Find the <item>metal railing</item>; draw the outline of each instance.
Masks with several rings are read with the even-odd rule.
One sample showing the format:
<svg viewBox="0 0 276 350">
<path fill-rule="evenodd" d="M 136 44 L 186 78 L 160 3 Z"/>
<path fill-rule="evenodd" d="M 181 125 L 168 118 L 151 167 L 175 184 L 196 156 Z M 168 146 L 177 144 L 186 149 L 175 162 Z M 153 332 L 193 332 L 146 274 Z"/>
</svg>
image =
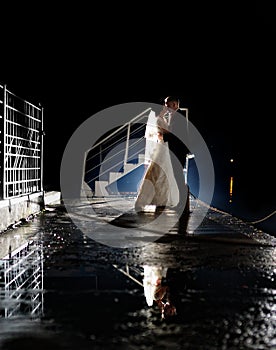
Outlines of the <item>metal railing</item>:
<svg viewBox="0 0 276 350">
<path fill-rule="evenodd" d="M 103 181 L 108 180 L 110 172 L 114 171 L 119 172 L 123 172 L 125 169 L 127 164 L 131 162 L 134 164 L 138 162 L 139 154 L 143 154 L 145 151 L 145 129 L 149 113 L 152 109 L 148 108 L 114 131 L 107 136 L 100 140 L 94 145 L 92 147 L 87 154 L 85 171 L 84 176 L 84 180 L 94 192 L 95 188 L 95 181 L 99 180 Z"/>
<path fill-rule="evenodd" d="M 35 105 L 15 95 L 4 86 L 0 85 L 0 199 L 4 199 L 16 197 L 41 191 L 43 190 L 42 176 L 43 172 L 43 108 Z"/>
<path fill-rule="evenodd" d="M 27 314 L 33 317 L 40 317 L 43 312 L 43 254 L 42 245 L 37 239 L 24 244 L 18 248 L 3 259 L 0 260 L 0 316 L 7 318 L 23 314 Z"/>
<path fill-rule="evenodd" d="M 108 182 L 110 173 L 113 172 L 120 172 L 123 174 L 126 169 L 127 164 L 131 163 L 135 164 L 139 163 L 139 156 L 145 156 L 146 145 L 145 134 L 146 127 L 149 115 L 153 111 L 152 108 L 148 108 L 114 131 L 96 143 L 89 151 L 86 158 L 84 175 L 83 179 L 95 194 L 95 181 L 99 181 Z M 189 154 L 186 159 L 186 163 L 184 171 L 185 179 L 187 183 L 188 164 L 189 160 L 195 156 Z M 181 108 L 181 110 L 185 112 L 187 123 L 188 123 L 188 108 Z"/>
</svg>

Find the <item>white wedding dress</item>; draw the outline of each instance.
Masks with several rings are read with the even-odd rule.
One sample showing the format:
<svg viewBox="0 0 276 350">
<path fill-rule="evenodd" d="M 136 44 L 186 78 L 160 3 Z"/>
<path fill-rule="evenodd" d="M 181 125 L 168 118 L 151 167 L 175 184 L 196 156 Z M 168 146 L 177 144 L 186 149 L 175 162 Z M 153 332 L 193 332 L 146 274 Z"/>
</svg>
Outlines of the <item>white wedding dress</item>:
<svg viewBox="0 0 276 350">
<path fill-rule="evenodd" d="M 158 290 L 162 284 L 162 278 L 166 276 L 168 268 L 165 268 L 161 266 L 153 266 L 145 265 L 144 268 L 144 276 L 143 280 L 144 294 L 146 298 L 146 301 L 148 306 L 152 306 L 153 305 L 153 301 L 156 300 L 156 295 Z"/>
<path fill-rule="evenodd" d="M 179 198 L 179 193 L 173 172 L 168 144 L 163 141 L 158 139 L 158 132 L 164 128 L 168 128 L 168 125 L 162 117 L 156 117 L 155 112 L 151 111 L 147 123 L 145 135 L 146 140 L 145 159 L 145 163 L 148 164 L 147 168 L 140 185 L 135 203 L 135 209 L 137 212 L 146 211 L 149 206 L 152 210 L 152 206 L 157 207 L 157 206 L 168 207 L 177 205 Z"/>
</svg>

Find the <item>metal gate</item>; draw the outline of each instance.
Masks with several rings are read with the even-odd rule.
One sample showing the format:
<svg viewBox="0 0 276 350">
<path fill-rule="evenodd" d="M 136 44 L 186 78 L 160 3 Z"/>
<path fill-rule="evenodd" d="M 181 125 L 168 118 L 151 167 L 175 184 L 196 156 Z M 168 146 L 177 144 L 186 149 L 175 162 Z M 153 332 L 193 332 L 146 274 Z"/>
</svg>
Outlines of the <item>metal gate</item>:
<svg viewBox="0 0 276 350">
<path fill-rule="evenodd" d="M 7 257 L 0 259 L 0 317 L 7 317 L 18 316 L 22 314 L 34 317 L 40 317 L 43 313 L 43 252 L 42 243 L 37 240 L 33 240 L 24 244 L 13 252 Z"/>
<path fill-rule="evenodd" d="M 16 197 L 41 191 L 43 190 L 42 178 L 43 170 L 43 108 L 35 105 L 17 96 L 7 89 L 5 85 L 0 85 L 0 199 L 4 199 Z"/>
</svg>

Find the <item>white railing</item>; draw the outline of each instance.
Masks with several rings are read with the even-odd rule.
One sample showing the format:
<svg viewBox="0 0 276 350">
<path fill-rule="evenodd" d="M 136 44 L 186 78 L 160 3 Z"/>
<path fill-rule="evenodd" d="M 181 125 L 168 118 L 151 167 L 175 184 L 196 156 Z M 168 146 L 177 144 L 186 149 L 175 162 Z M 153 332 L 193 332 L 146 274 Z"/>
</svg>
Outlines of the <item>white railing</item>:
<svg viewBox="0 0 276 350">
<path fill-rule="evenodd" d="M 87 152 L 86 165 L 83 178 L 85 183 L 89 186 L 94 196 L 109 195 L 105 190 L 105 189 L 112 180 L 115 181 L 135 169 L 144 162 L 146 145 L 145 132 L 149 114 L 153 111 L 152 108 L 148 108 L 134 117 L 128 122 L 121 126 L 98 142 Z M 186 165 L 184 171 L 185 178 L 187 183 L 188 164 L 189 160 L 194 157 L 192 154 L 188 154 L 186 161 Z M 185 111 L 187 123 L 188 123 L 188 108 L 181 108 Z M 133 192 L 129 192 L 129 194 L 133 194 Z"/>
<path fill-rule="evenodd" d="M 43 310 L 43 257 L 42 244 L 35 240 L 33 240 L 24 244 L 11 253 L 6 257 L 0 260 L 0 314 L 2 317 L 9 318 L 13 316 L 18 316 L 22 314 L 28 314 L 33 318 L 42 316 Z"/>
<path fill-rule="evenodd" d="M 149 108 L 132 118 L 131 120 L 123 125 L 95 144 L 87 153 L 85 174 L 84 175 L 84 180 L 91 188 L 95 192 L 95 181 L 109 181 L 110 173 L 115 172 L 126 173 L 129 162 L 132 161 L 133 166 L 139 162 L 139 154 L 143 154 L 145 150 L 145 140 L 144 136 L 145 132 L 145 128 L 149 112 L 153 109 Z M 119 149 L 115 152 L 112 152 L 116 147 Z M 120 145 L 126 145 L 123 149 Z"/>
<path fill-rule="evenodd" d="M 5 85 L 0 85 L 0 199 L 4 199 L 16 197 L 42 191 L 43 189 L 43 108 L 35 105 L 19 97 L 7 89 Z"/>
</svg>

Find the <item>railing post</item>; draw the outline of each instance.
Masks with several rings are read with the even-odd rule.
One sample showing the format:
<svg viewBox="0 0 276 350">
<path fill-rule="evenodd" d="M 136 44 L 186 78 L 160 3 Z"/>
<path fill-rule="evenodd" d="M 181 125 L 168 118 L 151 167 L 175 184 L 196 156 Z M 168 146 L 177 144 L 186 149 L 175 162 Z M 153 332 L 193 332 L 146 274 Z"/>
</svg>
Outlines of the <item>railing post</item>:
<svg viewBox="0 0 276 350">
<path fill-rule="evenodd" d="M 40 139 L 41 143 L 40 148 L 40 191 L 43 191 L 44 189 L 43 181 L 44 181 L 43 175 L 44 171 L 44 156 L 43 152 L 44 142 L 44 128 L 43 124 L 44 110 L 42 106 L 41 109 L 41 122 Z"/>
<path fill-rule="evenodd" d="M 3 167 L 2 171 L 3 177 L 2 175 L 3 183 L 3 187 L 2 185 L 3 191 L 3 197 L 1 198 L 6 199 L 7 197 L 6 177 L 6 134 L 6 114 L 7 94 L 7 90 L 6 85 L 4 85 L 3 104 L 3 131 L 2 129 L 3 135 L 3 142 L 2 151 L 3 149 L 2 158 L 3 162 L 2 163 L 2 167 Z"/>
<path fill-rule="evenodd" d="M 127 129 L 126 147 L 125 151 L 124 162 L 124 170 L 125 172 L 125 167 L 127 163 L 128 159 L 128 152 L 129 146 L 130 130 L 130 124 L 129 122 Z"/>
<path fill-rule="evenodd" d="M 82 180 L 80 190 L 80 198 L 86 198 L 86 195 L 84 185 L 85 181 L 85 177 L 86 171 L 85 173 L 86 165 L 86 161 L 88 154 L 87 150 L 86 152 L 85 150 L 84 155 L 82 167 L 82 174 L 81 178 Z"/>
<path fill-rule="evenodd" d="M 188 154 L 186 157 L 186 159 L 184 171 L 185 182 L 187 185 L 188 181 L 188 177 L 189 159 L 194 157 L 192 156 L 194 155 Z M 188 112 L 188 108 L 180 108 L 181 111 L 185 111 L 186 120 L 187 126 L 186 124 L 187 130 L 187 137 L 189 138 L 189 127 Z M 186 145 L 190 145 L 189 139 L 187 139 L 186 141 Z"/>
<path fill-rule="evenodd" d="M 3 199 L 4 193 L 4 123 L 5 123 L 4 119 L 5 108 L 4 104 L 5 98 L 5 88 L 2 86 L 0 86 L 1 95 L 0 96 L 0 199 Z"/>
</svg>

